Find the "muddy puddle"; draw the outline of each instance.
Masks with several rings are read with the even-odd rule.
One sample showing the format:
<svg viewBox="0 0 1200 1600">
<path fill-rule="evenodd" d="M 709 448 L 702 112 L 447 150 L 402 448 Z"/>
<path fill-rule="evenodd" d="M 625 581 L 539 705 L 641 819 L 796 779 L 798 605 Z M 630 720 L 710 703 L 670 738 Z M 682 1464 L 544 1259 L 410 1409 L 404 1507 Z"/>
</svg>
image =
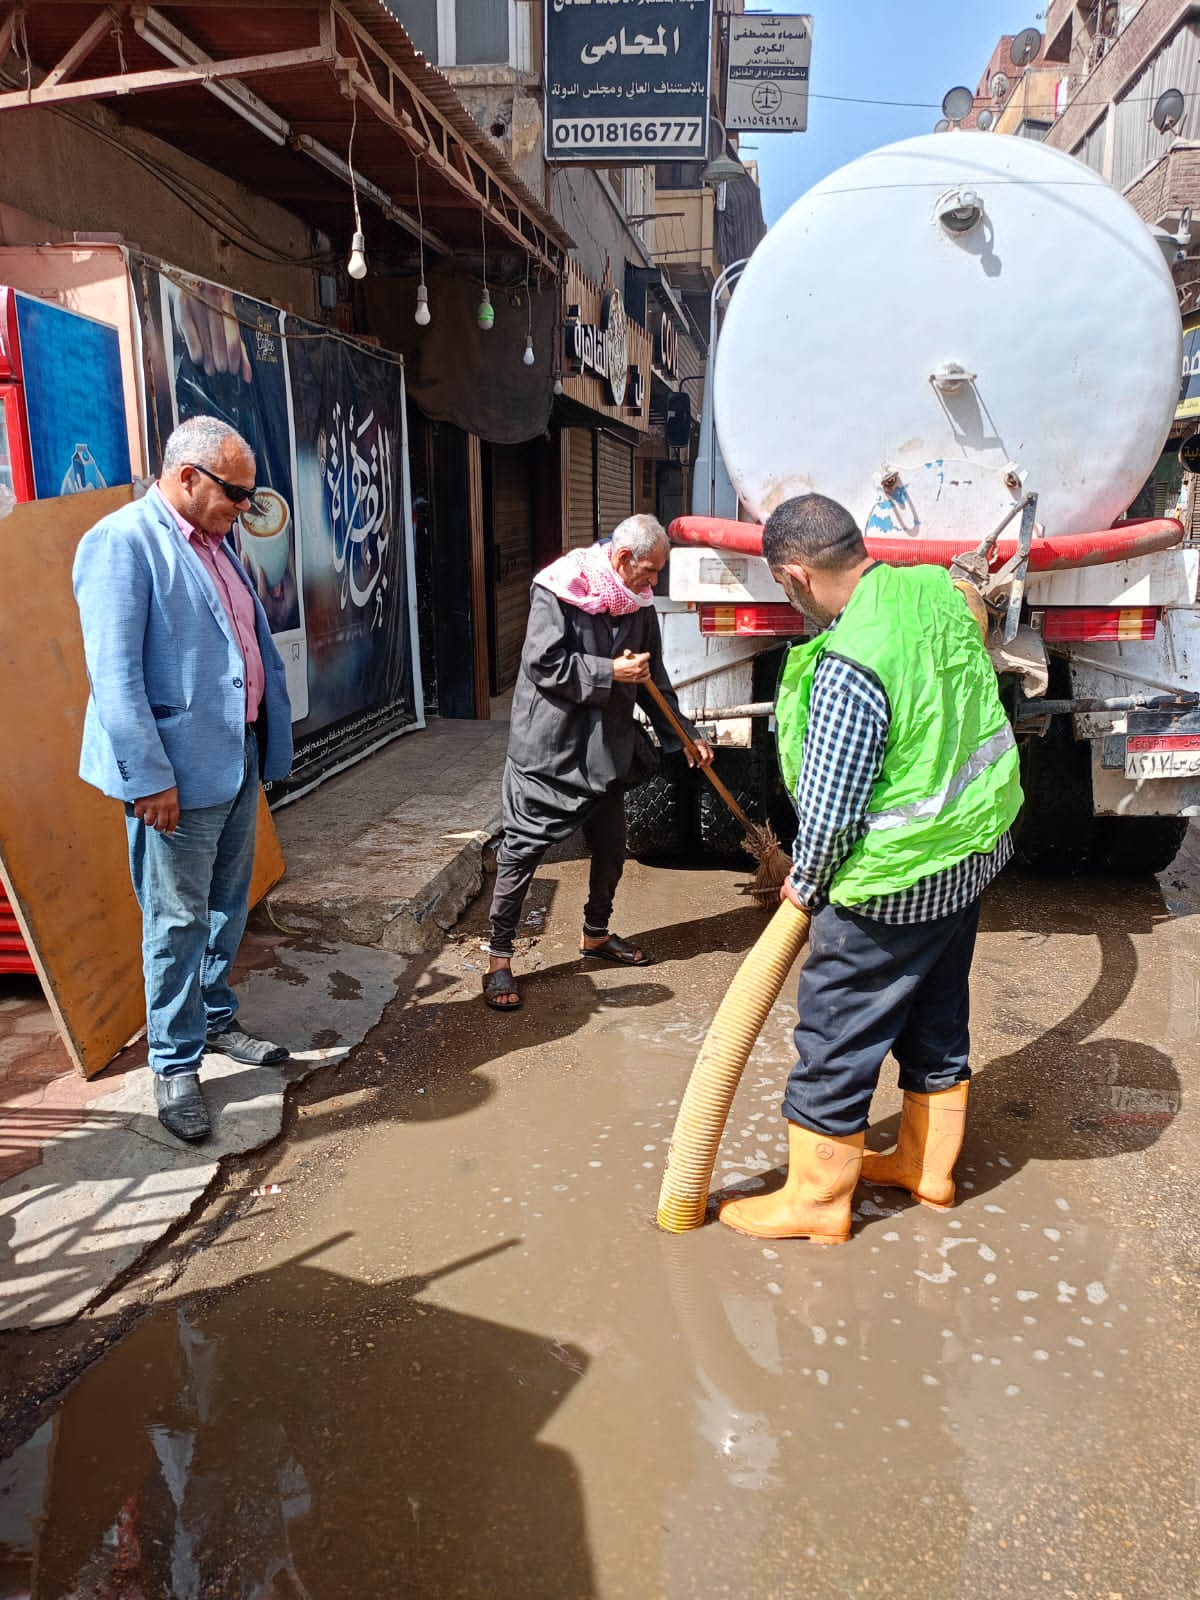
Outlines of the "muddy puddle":
<svg viewBox="0 0 1200 1600">
<path fill-rule="evenodd" d="M 269 1193 L 185 1272 L 176 1289 L 77 1383 L 53 1417 L 0 1470 L 0 1595 L 160 1597 L 611 1597 L 965 1600 L 987 1595 L 1186 1600 L 1199 1591 L 1194 1183 L 1198 958 L 1186 904 L 1169 912 L 1158 890 L 1045 886 L 1010 877 L 989 902 L 975 979 L 977 1077 L 956 1209 L 938 1214 L 861 1187 L 848 1246 L 764 1245 L 713 1227 L 670 1239 L 651 1222 L 678 1098 L 717 999 L 762 922 L 729 908 L 729 874 L 631 871 L 621 922 L 661 953 L 647 972 L 582 972 L 570 957 L 582 867 L 564 862 L 520 1017 L 494 1022 L 477 999 L 479 957 L 468 937 L 439 957 L 423 1003 L 391 1036 L 396 1077 L 369 1122 L 331 1147 L 325 1181 L 298 1178 L 294 1151 L 281 1153 Z M 786 993 L 756 1047 L 733 1109 L 715 1177 L 729 1187 L 768 1181 L 785 1156 L 778 1104 L 791 1053 Z M 889 1087 L 876 1098 L 872 1143 L 886 1145 L 899 1102 Z"/>
</svg>

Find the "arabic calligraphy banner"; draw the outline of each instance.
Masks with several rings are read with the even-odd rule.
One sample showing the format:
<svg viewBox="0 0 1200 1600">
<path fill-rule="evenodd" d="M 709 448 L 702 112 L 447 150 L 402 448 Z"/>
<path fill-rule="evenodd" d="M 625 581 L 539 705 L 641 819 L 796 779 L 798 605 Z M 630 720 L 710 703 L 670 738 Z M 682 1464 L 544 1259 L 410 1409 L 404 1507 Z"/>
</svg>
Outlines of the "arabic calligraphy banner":
<svg viewBox="0 0 1200 1600">
<path fill-rule="evenodd" d="M 423 724 L 417 671 L 410 503 L 407 491 L 407 433 L 403 365 L 248 296 L 154 263 L 134 258 L 147 380 L 147 440 L 150 463 L 157 470 L 166 438 L 177 423 L 197 413 L 218 416 L 239 430 L 255 452 L 260 516 L 235 526 L 234 543 L 257 589 L 286 669 L 296 750 L 290 786 L 309 783 L 390 731 Z"/>
<path fill-rule="evenodd" d="M 553 162 L 587 162 L 608 166 L 706 158 L 712 10 L 711 0 L 545 0 L 546 160 Z"/>
</svg>

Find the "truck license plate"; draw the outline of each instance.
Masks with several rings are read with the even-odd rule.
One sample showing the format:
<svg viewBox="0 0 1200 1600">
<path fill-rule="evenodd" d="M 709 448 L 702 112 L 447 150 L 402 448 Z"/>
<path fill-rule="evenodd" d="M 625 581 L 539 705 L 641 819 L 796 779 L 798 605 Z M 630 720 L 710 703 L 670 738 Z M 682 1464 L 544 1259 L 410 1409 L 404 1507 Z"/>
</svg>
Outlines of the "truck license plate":
<svg viewBox="0 0 1200 1600">
<path fill-rule="evenodd" d="M 1129 735 L 1126 742 L 1125 775 L 1129 779 L 1184 778 L 1200 776 L 1200 734 L 1167 734 L 1155 735 Z"/>
</svg>

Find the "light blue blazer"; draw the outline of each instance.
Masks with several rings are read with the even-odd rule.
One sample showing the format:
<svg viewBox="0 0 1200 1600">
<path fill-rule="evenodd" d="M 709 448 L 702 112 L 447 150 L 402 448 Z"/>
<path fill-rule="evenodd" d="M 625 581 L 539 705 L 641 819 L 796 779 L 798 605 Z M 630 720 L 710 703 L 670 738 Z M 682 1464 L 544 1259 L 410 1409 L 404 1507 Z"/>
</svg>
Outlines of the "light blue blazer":
<svg viewBox="0 0 1200 1600">
<path fill-rule="evenodd" d="M 102 519 L 81 539 L 74 562 L 73 585 L 80 614 L 91 694 L 86 708 L 79 776 L 106 794 L 126 802 L 176 786 L 183 810 L 228 803 L 241 785 L 244 764 L 245 698 L 243 656 L 218 591 L 163 499 L 154 488 L 142 498 Z M 266 736 L 262 775 L 268 781 L 285 777 L 291 766 L 293 747 L 285 670 L 260 603 L 241 564 L 227 542 L 236 572 L 252 593 L 266 685 L 259 719 L 266 717 Z"/>
</svg>

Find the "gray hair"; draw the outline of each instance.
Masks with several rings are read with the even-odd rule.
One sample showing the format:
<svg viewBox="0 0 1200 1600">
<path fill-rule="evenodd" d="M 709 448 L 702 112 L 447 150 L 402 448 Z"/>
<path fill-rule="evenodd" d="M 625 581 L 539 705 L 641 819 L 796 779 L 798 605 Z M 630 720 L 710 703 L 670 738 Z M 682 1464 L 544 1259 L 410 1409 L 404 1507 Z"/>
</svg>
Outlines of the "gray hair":
<svg viewBox="0 0 1200 1600">
<path fill-rule="evenodd" d="M 163 451 L 162 474 L 176 473 L 184 464 L 193 463 L 211 467 L 219 460 L 226 446 L 231 442 L 242 447 L 253 457 L 254 452 L 240 433 L 228 423 L 210 415 L 196 415 L 179 424 L 168 437 Z"/>
<path fill-rule="evenodd" d="M 614 552 L 626 551 L 637 561 L 648 559 L 657 551 L 670 548 L 670 541 L 665 529 L 656 517 L 648 514 L 635 514 L 621 521 L 614 530 L 611 537 Z"/>
</svg>

